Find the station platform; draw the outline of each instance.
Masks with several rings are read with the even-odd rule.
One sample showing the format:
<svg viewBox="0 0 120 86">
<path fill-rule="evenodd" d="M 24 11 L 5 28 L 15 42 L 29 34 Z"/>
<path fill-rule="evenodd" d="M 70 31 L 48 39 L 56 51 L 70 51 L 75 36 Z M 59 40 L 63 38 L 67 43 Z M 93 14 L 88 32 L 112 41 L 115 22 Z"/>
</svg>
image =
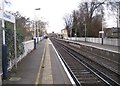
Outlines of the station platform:
<svg viewBox="0 0 120 86">
<path fill-rule="evenodd" d="M 50 38 L 43 40 L 37 44 L 37 48 L 30 53 L 23 59 L 18 64 L 17 70 L 12 69 L 9 75 L 8 79 L 3 81 L 3 86 L 10 84 L 10 85 L 13 84 L 19 84 L 21 85 L 26 84 L 33 85 L 37 86 L 41 84 L 54 84 L 67 85 L 71 86 L 75 83 L 72 78 L 67 69 L 62 61 L 55 48 L 49 39 Z"/>
<path fill-rule="evenodd" d="M 120 42 L 118 41 L 119 46 L 109 45 L 105 44 L 101 45 L 103 44 L 89 42 L 81 41 L 72 40 L 64 39 L 58 39 L 60 40 L 64 40 L 72 42 L 77 43 L 81 45 L 82 45 L 95 48 L 98 49 L 104 50 L 107 51 L 114 53 L 116 53 L 120 54 Z"/>
<path fill-rule="evenodd" d="M 98 43 L 94 43 L 88 42 L 78 41 L 80 44 L 88 46 L 92 46 L 92 47 L 104 50 L 109 51 L 115 53 L 119 53 L 120 55 L 120 46 L 116 46 L 104 44 L 103 45 Z M 119 43 L 119 42 L 118 41 L 118 43 Z"/>
</svg>

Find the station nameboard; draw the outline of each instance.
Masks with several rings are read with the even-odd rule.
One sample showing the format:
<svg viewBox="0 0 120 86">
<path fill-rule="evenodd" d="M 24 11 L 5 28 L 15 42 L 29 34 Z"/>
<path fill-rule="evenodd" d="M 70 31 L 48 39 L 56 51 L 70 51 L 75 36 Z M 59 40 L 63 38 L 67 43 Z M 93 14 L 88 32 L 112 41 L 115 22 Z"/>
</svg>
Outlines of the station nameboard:
<svg viewBox="0 0 120 86">
<path fill-rule="evenodd" d="M 8 21 L 14 23 L 15 23 L 15 18 L 13 14 L 12 16 L 12 14 L 8 12 L 3 12 L 1 9 L 0 11 L 0 18 L 6 20 L 4 21 Z"/>
<path fill-rule="evenodd" d="M 15 19 L 14 15 L 11 14 L 11 13 L 4 11 L 3 10 L 3 2 L 4 1 L 0 0 L 0 19 L 5 19 L 3 20 L 8 21 L 14 23 L 15 23 Z"/>
</svg>

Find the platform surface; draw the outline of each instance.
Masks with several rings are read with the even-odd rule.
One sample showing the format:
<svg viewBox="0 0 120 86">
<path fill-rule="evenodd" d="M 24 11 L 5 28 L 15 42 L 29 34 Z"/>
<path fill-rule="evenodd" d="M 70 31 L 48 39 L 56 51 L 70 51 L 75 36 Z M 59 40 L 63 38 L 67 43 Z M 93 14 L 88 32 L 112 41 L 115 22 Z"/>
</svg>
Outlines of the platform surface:
<svg viewBox="0 0 120 86">
<path fill-rule="evenodd" d="M 49 39 L 45 39 L 43 40 L 37 44 L 37 48 L 30 53 L 23 59 L 22 60 L 22 61 L 18 63 L 18 67 L 17 70 L 12 70 L 12 72 L 11 72 L 9 77 L 8 80 L 3 81 L 4 86 L 6 84 L 35 84 L 37 86 L 39 84 L 67 84 L 65 85 L 69 84 L 70 86 L 71 82 L 69 78 L 69 77 L 64 69 L 63 65 L 62 65 L 60 60 L 59 59 L 51 42 Z"/>
<path fill-rule="evenodd" d="M 96 48 L 103 50 L 110 51 L 110 52 L 119 53 L 120 54 L 120 42 L 118 40 L 118 44 L 119 46 L 116 46 L 104 44 L 103 45 L 98 43 L 87 42 L 81 41 L 73 41 L 69 40 L 69 41 L 78 43 L 82 45 L 88 46 Z"/>
</svg>

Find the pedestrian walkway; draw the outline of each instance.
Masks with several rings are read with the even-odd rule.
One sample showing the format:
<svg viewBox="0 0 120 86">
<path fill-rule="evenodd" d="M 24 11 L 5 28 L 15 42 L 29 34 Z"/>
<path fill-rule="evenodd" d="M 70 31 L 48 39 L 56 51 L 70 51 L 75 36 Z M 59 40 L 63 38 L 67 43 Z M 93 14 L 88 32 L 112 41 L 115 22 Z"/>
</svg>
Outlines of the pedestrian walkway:
<svg viewBox="0 0 120 86">
<path fill-rule="evenodd" d="M 64 67 L 63 68 L 63 64 L 60 60 L 54 48 L 54 47 L 49 39 L 44 39 L 44 40 L 37 44 L 37 48 L 34 50 L 23 59 L 22 60 L 22 61 L 18 63 L 18 67 L 16 71 L 11 70 L 13 71 L 11 72 L 9 77 L 8 80 L 4 81 L 3 82 L 4 86 L 6 84 L 34 84 L 37 86 L 39 85 L 37 84 L 69 84 L 70 85 L 74 84 L 74 83 L 71 77 L 68 72 L 67 70 L 67 73 Z"/>
</svg>

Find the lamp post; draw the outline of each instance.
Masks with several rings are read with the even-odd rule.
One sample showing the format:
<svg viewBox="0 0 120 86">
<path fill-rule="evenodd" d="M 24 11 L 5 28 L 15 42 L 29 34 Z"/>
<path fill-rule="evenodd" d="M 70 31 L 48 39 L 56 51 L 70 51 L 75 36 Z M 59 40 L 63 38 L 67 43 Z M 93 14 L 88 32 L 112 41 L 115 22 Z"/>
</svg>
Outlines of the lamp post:
<svg viewBox="0 0 120 86">
<path fill-rule="evenodd" d="M 120 32 L 119 34 L 120 28 L 120 2 L 117 2 L 117 6 L 118 4 L 117 9 L 117 35 L 119 39 L 120 37 Z"/>
<path fill-rule="evenodd" d="M 104 35 L 103 24 L 103 18 L 104 12 L 102 10 L 102 30 L 101 35 L 102 33 L 101 42 L 102 40 L 101 44 L 103 45 L 103 39 Z"/>
<path fill-rule="evenodd" d="M 117 30 L 120 26 L 120 2 L 116 2 L 117 4 Z"/>
<path fill-rule="evenodd" d="M 34 12 L 34 37 L 37 37 L 38 35 L 38 23 L 36 19 L 36 14 L 35 16 L 36 12 Z M 42 8 L 36 8 L 35 11 L 37 11 L 41 9 Z"/>
<path fill-rule="evenodd" d="M 86 23 L 85 25 L 85 43 L 86 41 Z"/>
<path fill-rule="evenodd" d="M 0 8 L 2 8 L 2 10 L 0 10 L 0 17 L 2 21 L 2 28 L 5 28 L 5 26 L 4 22 L 7 21 L 8 21 L 14 24 L 14 53 L 15 55 L 14 60 L 13 63 L 14 61 L 13 65 L 15 65 L 16 70 L 17 68 L 17 60 L 18 62 L 17 55 L 17 49 L 16 45 L 17 47 L 16 43 L 17 45 L 16 40 L 16 25 L 15 16 L 12 14 L 4 10 L 4 4 L 5 0 L 2 0 L 2 4 Z M 3 79 L 6 79 L 7 78 L 8 68 L 8 64 L 7 51 L 7 46 L 5 42 L 5 32 L 3 29 L 2 38 L 2 65 L 3 77 L 2 75 Z M 12 67 L 11 64 L 10 67 Z M 1 78 L 1 74 L 0 76 Z"/>
<path fill-rule="evenodd" d="M 85 43 L 86 41 L 86 23 L 85 22 L 86 20 L 84 16 L 84 20 L 85 30 Z"/>
</svg>

